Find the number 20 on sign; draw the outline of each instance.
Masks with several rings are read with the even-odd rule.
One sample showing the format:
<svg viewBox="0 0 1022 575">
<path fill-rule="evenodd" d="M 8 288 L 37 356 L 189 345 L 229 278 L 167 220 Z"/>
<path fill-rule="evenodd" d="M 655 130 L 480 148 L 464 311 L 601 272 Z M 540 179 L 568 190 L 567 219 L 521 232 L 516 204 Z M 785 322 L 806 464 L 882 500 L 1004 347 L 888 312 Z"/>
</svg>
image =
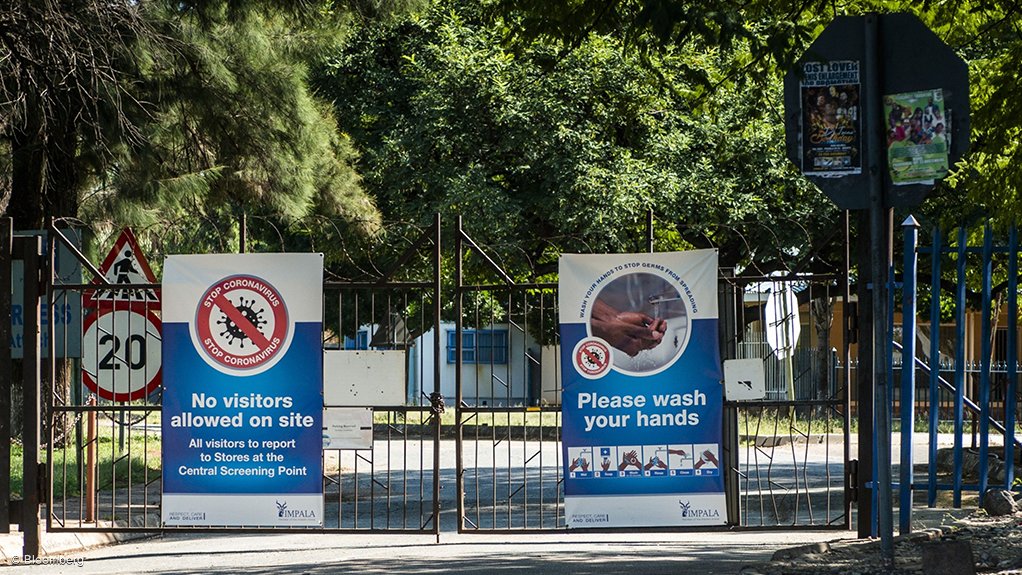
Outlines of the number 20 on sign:
<svg viewBox="0 0 1022 575">
<path fill-rule="evenodd" d="M 159 386 L 162 374 L 161 343 L 161 321 L 152 311 L 132 308 L 103 308 L 86 318 L 84 325 L 82 365 L 83 369 L 83 382 L 89 389 L 103 399 L 120 402 L 139 400 L 149 395 Z"/>
</svg>

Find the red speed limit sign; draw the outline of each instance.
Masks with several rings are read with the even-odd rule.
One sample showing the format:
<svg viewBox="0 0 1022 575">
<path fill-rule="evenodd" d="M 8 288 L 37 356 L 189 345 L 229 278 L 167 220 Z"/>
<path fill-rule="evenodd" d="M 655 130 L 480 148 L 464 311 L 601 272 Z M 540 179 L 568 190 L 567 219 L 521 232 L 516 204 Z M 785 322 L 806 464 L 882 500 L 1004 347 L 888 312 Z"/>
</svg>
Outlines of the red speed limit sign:
<svg viewBox="0 0 1022 575">
<path fill-rule="evenodd" d="M 162 325 L 159 318 L 150 310 L 126 309 L 112 309 L 106 308 L 88 316 L 84 323 L 83 347 L 82 356 L 83 381 L 90 390 L 106 400 L 122 402 L 143 399 L 160 385 L 162 373 L 161 340 Z"/>
</svg>

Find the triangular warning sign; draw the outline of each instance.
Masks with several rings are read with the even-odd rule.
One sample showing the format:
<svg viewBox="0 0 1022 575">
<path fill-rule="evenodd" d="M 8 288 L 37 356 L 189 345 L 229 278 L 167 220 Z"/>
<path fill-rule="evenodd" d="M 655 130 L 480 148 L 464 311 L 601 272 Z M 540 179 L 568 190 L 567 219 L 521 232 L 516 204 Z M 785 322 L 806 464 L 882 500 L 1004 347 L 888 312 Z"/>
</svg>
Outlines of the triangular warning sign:
<svg viewBox="0 0 1022 575">
<path fill-rule="evenodd" d="M 124 227 L 99 269 L 109 284 L 153 284 L 157 281 L 132 231 Z M 132 302 L 157 304 L 161 301 L 158 290 L 143 288 L 89 290 L 84 295 L 85 305 L 94 306 L 104 302 L 119 303 L 128 303 Z M 97 285 L 104 284 L 97 278 L 92 281 Z"/>
</svg>

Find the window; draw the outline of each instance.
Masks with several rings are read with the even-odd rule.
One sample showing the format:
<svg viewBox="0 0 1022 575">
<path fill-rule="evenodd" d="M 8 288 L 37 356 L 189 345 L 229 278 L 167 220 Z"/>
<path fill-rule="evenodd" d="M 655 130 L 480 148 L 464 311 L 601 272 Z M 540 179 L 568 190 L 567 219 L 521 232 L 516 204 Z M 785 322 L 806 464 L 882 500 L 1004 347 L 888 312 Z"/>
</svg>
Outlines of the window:
<svg viewBox="0 0 1022 575">
<path fill-rule="evenodd" d="M 506 364 L 508 353 L 508 330 L 462 330 L 462 358 L 464 364 Z M 456 352 L 457 332 L 450 329 L 447 333 L 447 363 L 456 363 Z"/>
<path fill-rule="evenodd" d="M 360 329 L 356 334 L 354 339 L 348 336 L 344 336 L 344 349 L 349 350 L 369 350 L 369 329 Z"/>
</svg>

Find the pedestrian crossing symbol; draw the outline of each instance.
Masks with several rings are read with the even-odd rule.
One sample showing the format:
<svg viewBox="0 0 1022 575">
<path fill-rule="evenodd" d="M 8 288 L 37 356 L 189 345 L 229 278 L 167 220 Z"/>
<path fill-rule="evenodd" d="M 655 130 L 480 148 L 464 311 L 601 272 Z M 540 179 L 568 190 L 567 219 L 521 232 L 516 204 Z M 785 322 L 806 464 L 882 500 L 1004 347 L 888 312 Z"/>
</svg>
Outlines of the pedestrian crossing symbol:
<svg viewBox="0 0 1022 575">
<path fill-rule="evenodd" d="M 87 291 L 84 297 L 86 305 L 95 307 L 105 302 L 116 303 L 131 303 L 158 304 L 161 300 L 157 289 L 146 287 L 137 287 L 141 284 L 155 284 L 157 281 L 135 237 L 130 228 L 124 228 L 99 268 L 99 270 L 108 284 L 115 286 L 126 285 L 132 287 L 117 289 L 108 288 Z M 92 281 L 97 285 L 105 285 L 97 278 Z"/>
</svg>

